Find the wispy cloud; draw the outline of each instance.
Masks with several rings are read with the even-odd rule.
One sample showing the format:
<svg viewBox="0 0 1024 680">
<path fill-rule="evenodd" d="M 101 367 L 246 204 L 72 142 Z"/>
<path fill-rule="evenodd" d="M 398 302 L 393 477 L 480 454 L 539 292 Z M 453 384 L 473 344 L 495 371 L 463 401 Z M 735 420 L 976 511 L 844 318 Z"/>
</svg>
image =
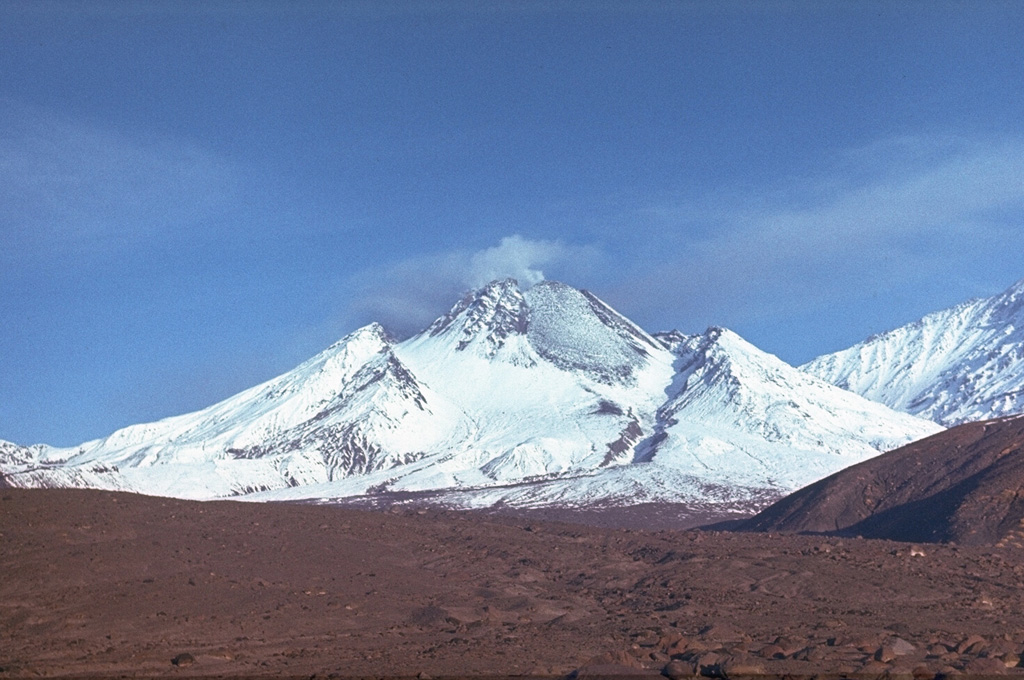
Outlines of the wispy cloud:
<svg viewBox="0 0 1024 680">
<path fill-rule="evenodd" d="M 7 100 L 0 100 L 0 228 L 3 232 L 6 258 L 44 253 L 49 256 L 70 252 L 81 253 L 135 245 L 150 239 L 178 235 L 231 196 L 236 189 L 237 174 L 230 164 L 188 141 L 150 136 L 141 139 Z"/>
<path fill-rule="evenodd" d="M 559 241 L 533 240 L 517 235 L 503 237 L 497 245 L 477 251 L 461 250 L 410 258 L 387 267 L 361 272 L 349 280 L 347 287 L 352 298 L 352 309 L 361 322 L 379 321 L 395 335 L 404 336 L 421 330 L 469 290 L 477 288 L 493 280 L 509 277 L 516 278 L 525 289 L 545 279 L 544 269 L 550 266 L 562 272 L 583 270 L 599 256 L 595 248 L 587 246 L 570 245 Z"/>
<path fill-rule="evenodd" d="M 994 266 L 1010 257 L 1019 264 L 1019 253 L 1024 251 L 1024 139 L 981 140 L 950 137 L 905 137 L 886 140 L 841 154 L 821 175 L 801 178 L 741 196 L 707 200 L 700 205 L 662 202 L 646 211 L 654 216 L 650 230 L 679 235 L 659 262 L 653 263 L 648 275 L 626 282 L 612 296 L 620 301 L 639 301 L 638 315 L 653 319 L 671 308 L 681 325 L 736 324 L 845 303 L 859 295 L 875 294 L 903 285 L 923 285 L 926 280 L 956 282 L 959 271 L 975 268 L 988 257 Z"/>
<path fill-rule="evenodd" d="M 1023 275 L 1018 254 L 1024 251 L 1024 139 L 985 140 L 950 136 L 910 136 L 876 141 L 861 148 L 839 151 L 814 175 L 771 181 L 748 191 L 723 191 L 697 201 L 659 200 L 634 209 L 616 213 L 616 234 L 606 235 L 600 247 L 511 236 L 492 247 L 476 251 L 463 250 L 416 257 L 352 277 L 347 285 L 357 322 L 380 321 L 400 336 L 422 329 L 467 290 L 509 275 L 528 286 L 551 274 L 573 285 L 588 285 L 617 308 L 653 331 L 675 326 L 693 332 L 709 325 L 727 325 L 738 329 L 807 322 L 814 314 L 848 326 L 851 342 L 870 332 L 864 324 L 884 323 L 881 313 L 902 324 L 920 314 L 980 293 L 975 271 L 991 272 L 994 289 Z M 918 306 L 907 312 L 894 297 L 907 289 L 906 303 Z M 873 299 L 879 312 L 869 317 Z"/>
</svg>

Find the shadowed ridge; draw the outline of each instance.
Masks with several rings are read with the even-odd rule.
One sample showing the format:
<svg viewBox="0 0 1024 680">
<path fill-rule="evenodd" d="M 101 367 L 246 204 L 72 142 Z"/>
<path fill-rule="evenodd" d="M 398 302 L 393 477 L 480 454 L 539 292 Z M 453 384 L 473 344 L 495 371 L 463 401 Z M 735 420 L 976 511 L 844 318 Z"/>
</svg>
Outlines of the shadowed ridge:
<svg viewBox="0 0 1024 680">
<path fill-rule="evenodd" d="M 846 469 L 787 496 L 737 527 L 741 531 L 770 531 L 845 535 L 906 541 L 953 542 L 971 545 L 1024 545 L 1024 416 L 963 425 L 927 438 Z"/>
</svg>

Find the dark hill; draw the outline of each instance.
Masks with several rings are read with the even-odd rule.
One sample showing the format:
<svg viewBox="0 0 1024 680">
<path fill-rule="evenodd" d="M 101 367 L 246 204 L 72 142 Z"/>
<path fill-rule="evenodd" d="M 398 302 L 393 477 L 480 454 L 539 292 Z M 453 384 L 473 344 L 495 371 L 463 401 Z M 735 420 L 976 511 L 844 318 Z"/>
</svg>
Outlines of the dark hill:
<svg viewBox="0 0 1024 680">
<path fill-rule="evenodd" d="M 846 469 L 791 494 L 735 528 L 742 531 L 808 532 L 918 542 L 953 542 L 966 545 L 1024 545 L 1024 417 L 1007 418 L 966 424 L 924 439 Z"/>
</svg>

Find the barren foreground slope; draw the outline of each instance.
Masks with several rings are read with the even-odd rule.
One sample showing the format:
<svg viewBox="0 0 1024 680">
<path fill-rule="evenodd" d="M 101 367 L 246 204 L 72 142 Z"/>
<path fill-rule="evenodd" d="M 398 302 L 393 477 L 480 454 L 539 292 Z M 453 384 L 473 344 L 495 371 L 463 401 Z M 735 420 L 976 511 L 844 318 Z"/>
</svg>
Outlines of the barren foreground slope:
<svg viewBox="0 0 1024 680">
<path fill-rule="evenodd" d="M 1015 667 L 1024 642 L 1024 550 L 927 545 L 919 552 L 909 544 L 851 539 L 687 531 L 649 533 L 430 511 L 395 514 L 301 505 L 190 502 L 95 491 L 0 489 L 0 678 L 46 676 L 368 676 L 565 675 L 579 668 L 621 673 L 642 667 L 676 676 L 701 671 L 712 674 L 907 671 L 1024 674 Z"/>
<path fill-rule="evenodd" d="M 1024 546 L 1024 417 L 1017 416 L 961 425 L 848 468 L 789 495 L 738 526 L 751 531 L 808 532 L 932 542 L 954 542 L 965 545 Z"/>
</svg>

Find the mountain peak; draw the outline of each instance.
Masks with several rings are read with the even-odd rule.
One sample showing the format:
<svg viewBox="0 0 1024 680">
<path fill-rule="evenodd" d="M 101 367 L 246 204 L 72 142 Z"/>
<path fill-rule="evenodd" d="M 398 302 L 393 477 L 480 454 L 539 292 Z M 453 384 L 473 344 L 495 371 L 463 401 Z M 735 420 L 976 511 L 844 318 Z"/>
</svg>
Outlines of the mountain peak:
<svg viewBox="0 0 1024 680">
<path fill-rule="evenodd" d="M 655 339 L 589 291 L 548 280 L 523 290 L 515 279 L 501 279 L 468 294 L 426 330 L 403 342 L 393 342 L 378 323 L 361 328 L 290 372 L 195 413 L 131 427 L 72 449 L 32 449 L 0 445 L 0 483 L 27 486 L 93 486 L 205 498 L 270 489 L 280 497 L 344 497 L 411 491 L 541 503 L 637 502 L 643 498 L 702 499 L 711 483 L 721 496 L 768 493 L 774 495 L 935 428 L 820 382 L 761 352 L 726 329 L 713 328 L 701 335 L 664 334 Z"/>
<path fill-rule="evenodd" d="M 358 341 L 373 342 L 377 342 L 383 345 L 389 345 L 394 343 L 394 339 L 380 323 L 376 322 L 372 322 L 367 325 L 359 328 L 335 342 L 329 349 L 341 346 L 348 343 Z"/>
<path fill-rule="evenodd" d="M 677 332 L 671 339 L 676 343 L 673 350 L 677 355 L 698 355 L 711 359 L 734 359 L 742 357 L 762 359 L 767 358 L 778 361 L 775 357 L 760 350 L 736 333 L 724 327 L 712 326 L 699 335 L 685 335 Z"/>
<path fill-rule="evenodd" d="M 616 311 L 592 293 L 555 281 L 543 281 L 523 294 L 530 308 L 528 336 L 531 346 L 542 357 L 564 370 L 584 372 L 601 383 L 632 383 L 638 371 L 648 364 L 652 357 L 666 352 L 663 346 L 655 339 Z"/>
<path fill-rule="evenodd" d="M 529 320 L 527 304 L 516 280 L 512 278 L 493 281 L 480 289 L 468 293 L 444 315 L 436 320 L 422 335 L 433 337 L 447 335 L 455 340 L 455 350 L 465 351 L 478 340 L 484 343 L 484 354 L 491 357 L 503 346 L 509 337 L 525 334 Z"/>
<path fill-rule="evenodd" d="M 710 343 L 731 343 L 737 341 L 742 341 L 742 338 L 737 334 L 726 328 L 718 326 L 709 326 L 702 335 Z"/>
<path fill-rule="evenodd" d="M 997 323 L 1006 324 L 1024 325 L 1024 278 L 1014 284 L 1002 293 L 990 299 L 992 306 L 992 314 Z"/>
<path fill-rule="evenodd" d="M 1024 279 L 995 296 L 968 301 L 947 309 L 931 313 L 910 324 L 872 336 L 850 348 L 816 358 L 802 367 L 805 371 L 843 388 L 895 408 L 949 426 L 972 420 L 1024 412 L 1024 393 L 1019 389 L 1024 376 Z"/>
<path fill-rule="evenodd" d="M 1003 294 L 1020 295 L 1024 295 L 1024 277 L 1010 286 Z"/>
<path fill-rule="evenodd" d="M 677 348 L 683 344 L 690 337 L 676 329 L 668 331 L 661 331 L 651 334 L 663 347 L 671 352 L 675 353 Z"/>
<path fill-rule="evenodd" d="M 760 353 L 759 350 L 733 331 L 723 327 L 710 326 L 703 333 L 694 335 L 685 334 L 678 330 L 658 332 L 652 335 L 661 345 L 676 355 L 690 355 L 694 353 L 707 354 L 716 350 L 728 354 L 736 352 L 745 353 Z"/>
<path fill-rule="evenodd" d="M 321 352 L 299 366 L 296 370 L 303 370 L 317 372 L 321 372 L 328 366 L 351 361 L 358 363 L 365 361 L 368 357 L 386 351 L 394 345 L 395 340 L 378 322 L 373 322 L 346 335 Z"/>
</svg>

